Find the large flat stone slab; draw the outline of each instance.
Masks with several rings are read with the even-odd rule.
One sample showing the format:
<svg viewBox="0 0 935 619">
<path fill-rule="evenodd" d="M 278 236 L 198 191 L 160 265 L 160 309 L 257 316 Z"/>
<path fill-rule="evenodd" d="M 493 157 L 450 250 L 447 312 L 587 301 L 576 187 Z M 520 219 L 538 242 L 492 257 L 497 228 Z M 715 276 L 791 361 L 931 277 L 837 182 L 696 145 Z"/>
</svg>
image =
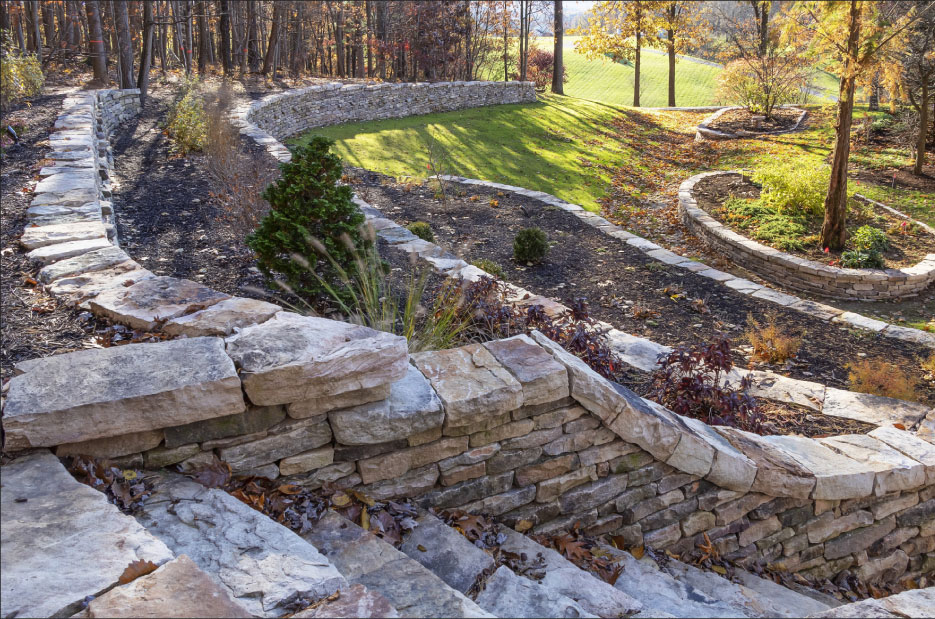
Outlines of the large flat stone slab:
<svg viewBox="0 0 935 619">
<path fill-rule="evenodd" d="M 834 618 L 851 618 L 855 617 L 870 618 L 885 618 L 928 617 L 935 616 L 935 587 L 911 590 L 879 599 L 869 599 L 809 615 L 809 617 Z"/>
<path fill-rule="evenodd" d="M 230 594 L 207 575 L 186 555 L 182 555 L 163 565 L 153 572 L 124 585 L 115 588 L 101 596 L 93 599 L 79 617 L 96 618 L 149 618 L 156 619 L 161 617 L 184 618 L 190 617 L 221 618 L 227 617 L 246 618 L 253 617 L 243 606 L 231 599 Z"/>
<path fill-rule="evenodd" d="M 303 316 L 290 312 L 281 312 L 264 323 L 248 327 L 227 339 L 227 351 L 240 369 L 245 391 L 255 405 L 283 404 L 326 397 L 386 385 L 404 378 L 408 363 L 407 343 L 405 338 L 364 327 L 321 318 Z"/>
<path fill-rule="evenodd" d="M 95 314 L 136 329 L 151 331 L 157 329 L 165 321 L 198 311 L 231 297 L 225 294 L 193 281 L 164 276 L 159 276 L 140 281 L 133 285 L 125 288 L 116 288 L 105 291 L 96 296 L 89 304 L 91 311 Z"/>
<path fill-rule="evenodd" d="M 827 415 L 857 420 L 881 426 L 889 426 L 895 423 L 901 423 L 907 428 L 912 428 L 931 411 L 931 407 L 920 403 L 905 401 L 886 397 L 843 390 L 829 387 L 827 388 L 822 412 Z"/>
<path fill-rule="evenodd" d="M 781 449 L 815 475 L 816 485 L 811 498 L 825 500 L 836 500 L 865 497 L 872 494 L 875 473 L 867 464 L 847 457 L 824 446 L 819 442 L 809 438 L 794 436 L 763 436 L 764 441 Z"/>
<path fill-rule="evenodd" d="M 483 345 L 468 345 L 461 348 L 419 353 L 412 356 L 414 364 L 429 380 L 444 404 L 446 413 L 446 426 L 459 427 L 474 424 L 519 408 L 523 402 L 522 386 L 494 357 Z"/>
<path fill-rule="evenodd" d="M 400 547 L 401 551 L 427 568 L 456 590 L 466 594 L 481 573 L 494 564 L 493 557 L 483 550 L 475 546 L 462 535 L 433 515 L 425 512 L 417 518 L 417 525 L 409 534 Z"/>
<path fill-rule="evenodd" d="M 147 532 L 132 518 L 123 514 L 100 492 L 75 480 L 52 453 L 44 452 L 22 457 L 0 468 L 2 525 L 0 532 L 2 575 L 0 582 L 0 615 L 26 617 L 68 616 L 77 611 L 86 597 L 98 595 L 116 584 L 129 563 L 140 560 L 161 564 L 174 558 L 172 552 L 160 541 Z"/>
<path fill-rule="evenodd" d="M 216 338 L 190 338 L 157 343 L 135 344 L 102 349 L 93 349 L 22 362 L 16 368 L 21 373 L 10 381 L 3 421 L 8 449 L 56 445 L 163 428 L 243 412 L 245 408 L 238 377 L 233 363 L 224 351 L 223 341 Z"/>
<path fill-rule="evenodd" d="M 346 580 L 318 550 L 289 529 L 275 522 L 224 491 L 207 488 L 189 479 L 173 474 L 165 474 L 157 478 L 154 493 L 146 502 L 137 520 L 177 554 L 185 554 L 202 570 L 210 575 L 240 604 L 255 616 L 280 616 L 289 612 L 290 599 L 305 594 L 314 599 L 325 597 L 346 586 Z"/>
<path fill-rule="evenodd" d="M 382 443 L 405 438 L 439 427 L 443 424 L 444 416 L 440 400 L 426 378 L 414 367 L 409 365 L 404 379 L 392 383 L 389 397 L 385 400 L 330 412 L 329 417 L 337 442 L 347 445 L 361 445 Z"/>
<path fill-rule="evenodd" d="M 926 467 L 926 484 L 935 484 L 935 446 L 910 432 L 892 427 L 880 427 L 870 432 L 868 436 L 872 437 L 886 444 L 916 461 L 921 463 Z"/>
<path fill-rule="evenodd" d="M 597 617 L 572 599 L 531 579 L 517 575 L 506 566 L 500 566 L 488 580 L 484 589 L 477 597 L 477 604 L 497 617 L 537 618 L 544 617 Z"/>
<path fill-rule="evenodd" d="M 185 335 L 189 337 L 208 336 L 228 336 L 237 329 L 264 322 L 283 309 L 278 305 L 250 298 L 233 297 L 214 304 L 204 310 L 174 318 L 165 323 L 163 330 L 173 336 Z"/>
<path fill-rule="evenodd" d="M 857 461 L 875 472 L 874 492 L 878 497 L 892 492 L 910 490 L 924 485 L 926 480 L 926 472 L 923 464 L 890 447 L 882 441 L 866 435 L 842 435 L 818 440 L 825 446 L 846 456 L 850 459 Z"/>
<path fill-rule="evenodd" d="M 484 344 L 502 366 L 506 368 L 521 385 L 523 392 L 523 402 L 525 406 L 539 405 L 564 399 L 569 396 L 569 380 L 564 366 L 554 360 L 550 354 L 535 343 L 532 339 L 525 335 L 519 335 L 510 338 L 488 342 Z"/>
<path fill-rule="evenodd" d="M 357 618 L 379 618 L 390 619 L 399 617 L 398 613 L 386 597 L 359 584 L 356 584 L 340 591 L 340 597 L 336 600 L 327 602 L 319 606 L 296 613 L 291 616 L 297 619 L 332 619 L 352 617 Z"/>
<path fill-rule="evenodd" d="M 82 172 L 65 173 L 49 176 L 39 181 L 34 190 L 35 194 L 44 193 L 63 193 L 78 189 L 96 189 L 100 183 L 100 178 L 94 169 L 89 169 Z"/>
<path fill-rule="evenodd" d="M 765 437 L 733 428 L 725 427 L 715 427 L 716 431 L 754 463 L 757 469 L 751 491 L 776 496 L 806 499 L 810 497 L 816 483 L 814 473 L 790 456 L 787 452 L 765 440 Z"/>
<path fill-rule="evenodd" d="M 33 262 L 45 265 L 84 254 L 89 252 L 106 248 L 112 245 L 106 238 L 96 238 L 88 240 L 71 241 L 42 246 L 27 253 L 27 258 Z"/>
<path fill-rule="evenodd" d="M 66 242 L 100 239 L 107 239 L 107 230 L 103 222 L 80 222 L 76 223 L 38 226 L 27 226 L 19 241 L 26 249 L 31 250 L 50 245 Z"/>
<path fill-rule="evenodd" d="M 106 247 L 48 265 L 40 270 L 39 275 L 40 281 L 47 283 L 66 277 L 72 277 L 83 274 L 102 270 L 131 261 L 131 257 L 118 247 L 111 245 Z"/>
<path fill-rule="evenodd" d="M 124 288 L 137 282 L 154 277 L 153 273 L 132 260 L 128 260 L 113 267 L 74 276 L 60 278 L 52 282 L 48 287 L 48 291 L 54 296 L 75 304 L 81 304 L 106 290 L 117 288 Z"/>
</svg>

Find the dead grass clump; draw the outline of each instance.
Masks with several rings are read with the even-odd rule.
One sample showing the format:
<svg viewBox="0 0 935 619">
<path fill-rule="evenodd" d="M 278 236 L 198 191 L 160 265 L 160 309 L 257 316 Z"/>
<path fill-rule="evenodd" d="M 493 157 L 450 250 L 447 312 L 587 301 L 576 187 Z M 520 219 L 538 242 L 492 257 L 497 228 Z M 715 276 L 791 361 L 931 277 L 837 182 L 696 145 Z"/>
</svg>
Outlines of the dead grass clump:
<svg viewBox="0 0 935 619">
<path fill-rule="evenodd" d="M 747 328 L 744 336 L 753 348 L 753 359 L 773 364 L 782 363 L 796 356 L 802 342 L 802 338 L 784 333 L 776 323 L 776 315 L 769 312 L 766 316 L 766 325 L 761 324 L 749 313 L 747 317 Z"/>
<path fill-rule="evenodd" d="M 868 360 L 864 359 L 847 365 L 849 387 L 854 391 L 909 401 L 918 401 L 918 395 L 916 391 L 919 382 L 916 377 L 908 376 L 903 369 L 891 363 L 880 360 Z"/>
</svg>

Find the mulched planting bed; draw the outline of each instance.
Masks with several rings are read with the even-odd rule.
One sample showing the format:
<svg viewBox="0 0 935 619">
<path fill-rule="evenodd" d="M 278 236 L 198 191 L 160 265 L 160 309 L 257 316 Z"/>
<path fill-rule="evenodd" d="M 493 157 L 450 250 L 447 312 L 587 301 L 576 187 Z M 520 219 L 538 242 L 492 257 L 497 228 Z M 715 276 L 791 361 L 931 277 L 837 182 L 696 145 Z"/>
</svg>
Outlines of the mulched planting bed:
<svg viewBox="0 0 935 619">
<path fill-rule="evenodd" d="M 666 345 L 707 342 L 722 331 L 735 341 L 734 353 L 737 366 L 747 367 L 749 361 L 737 350 L 750 313 L 761 323 L 768 314 L 775 314 L 777 326 L 790 335 L 804 336 L 797 358 L 781 367 L 785 375 L 847 389 L 847 364 L 859 358 L 891 362 L 919 380 L 919 401 L 935 404 L 935 385 L 923 382 L 920 360 L 925 351 L 919 345 L 890 339 L 872 333 L 845 328 L 739 293 L 681 269 L 664 266 L 638 250 L 591 227 L 573 215 L 519 195 L 451 184 L 449 194 L 459 193 L 445 204 L 435 199 L 431 188 L 397 184 L 392 178 L 366 171 L 351 170 L 355 190 L 367 201 L 382 209 L 386 216 L 403 225 L 419 220 L 430 223 L 437 242 L 469 262 L 481 259 L 492 260 L 503 268 L 503 279 L 539 294 L 566 302 L 575 297 L 588 298 L 592 316 L 629 333 L 640 335 Z M 512 240 L 520 229 L 535 226 L 545 229 L 553 245 L 545 262 L 534 266 L 515 263 L 512 258 Z M 490 200 L 497 200 L 498 207 L 490 206 Z"/>
<path fill-rule="evenodd" d="M 880 208 L 852 202 L 848 210 L 847 227 L 849 238 L 860 226 L 869 225 L 886 231 L 890 247 L 883 254 L 887 269 L 913 266 L 924 259 L 927 254 L 935 253 L 935 236 L 918 227 L 914 228 L 904 220 Z M 747 178 L 736 174 L 711 176 L 696 183 L 694 190 L 698 206 L 722 223 L 739 233 L 767 245 L 776 246 L 768 240 L 756 238 L 754 227 L 745 229 L 733 224 L 732 213 L 723 205 L 730 198 L 756 199 L 760 194 L 760 189 Z M 817 241 L 823 221 L 819 218 L 808 220 L 806 233 L 816 242 L 805 242 L 804 249 L 775 248 L 813 261 L 840 267 L 841 252 L 823 252 Z M 850 248 L 846 242 L 845 249 Z"/>
<path fill-rule="evenodd" d="M 763 114 L 751 112 L 745 108 L 726 111 L 708 126 L 716 130 L 731 133 L 737 133 L 743 131 L 749 133 L 765 133 L 793 128 L 802 110 L 789 108 L 780 108 L 774 109 L 770 118 L 765 118 Z"/>
</svg>

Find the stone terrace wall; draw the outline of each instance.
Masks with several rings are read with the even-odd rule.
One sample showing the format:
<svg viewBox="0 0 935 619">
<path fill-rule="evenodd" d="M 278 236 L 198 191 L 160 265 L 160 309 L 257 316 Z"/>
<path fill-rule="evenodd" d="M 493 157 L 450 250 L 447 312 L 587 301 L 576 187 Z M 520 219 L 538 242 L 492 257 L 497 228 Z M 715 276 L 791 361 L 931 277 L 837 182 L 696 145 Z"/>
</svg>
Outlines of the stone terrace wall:
<svg viewBox="0 0 935 619">
<path fill-rule="evenodd" d="M 513 81 L 507 82 L 475 81 L 471 82 L 459 82 L 418 83 L 348 84 L 331 83 L 275 94 L 237 109 L 234 116 L 253 124 L 261 130 L 250 136 L 267 145 L 269 137 L 282 140 L 312 128 L 350 122 L 403 117 L 499 104 L 536 102 L 534 83 Z"/>
<path fill-rule="evenodd" d="M 708 245 L 729 256 L 731 260 L 767 279 L 797 289 L 836 299 L 859 300 L 891 299 L 915 296 L 935 282 L 935 254 L 931 254 L 915 266 L 898 269 L 855 269 L 831 267 L 788 254 L 756 242 L 729 229 L 697 206 L 693 191 L 696 183 L 709 176 L 721 174 L 734 174 L 738 172 L 710 172 L 693 176 L 682 183 L 679 190 L 679 210 L 683 223 Z"/>
</svg>

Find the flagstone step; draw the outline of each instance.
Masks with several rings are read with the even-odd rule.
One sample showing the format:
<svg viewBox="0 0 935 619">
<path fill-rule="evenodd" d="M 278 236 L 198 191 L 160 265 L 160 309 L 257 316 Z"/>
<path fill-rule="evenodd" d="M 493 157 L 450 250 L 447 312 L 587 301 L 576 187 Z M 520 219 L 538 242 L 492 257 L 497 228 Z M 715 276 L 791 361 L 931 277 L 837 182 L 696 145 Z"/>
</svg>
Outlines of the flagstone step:
<svg viewBox="0 0 935 619">
<path fill-rule="evenodd" d="M 330 510 L 302 537 L 321 551 L 338 569 L 351 584 L 362 584 L 386 597 L 402 617 L 492 617 L 475 603 L 449 585 L 425 567 L 391 545 L 334 512 Z"/>
<path fill-rule="evenodd" d="M 131 517 L 123 514 L 100 492 L 75 480 L 55 456 L 45 451 L 18 458 L 0 468 L 0 513 L 3 517 L 0 532 L 2 575 L 0 582 L 0 617 L 34 617 L 69 616 L 80 610 L 86 598 L 99 595 L 115 586 L 129 564 L 136 561 L 150 561 L 158 565 L 171 560 L 174 554 L 164 543 L 145 530 Z"/>
<path fill-rule="evenodd" d="M 171 473 L 159 473 L 154 478 L 155 486 L 137 519 L 150 533 L 161 540 L 178 555 L 185 554 L 254 616 L 281 616 L 297 610 L 291 606 L 301 597 L 312 603 L 349 585 L 335 566 L 312 545 L 291 531 L 222 490 L 208 488 L 183 476 Z"/>
</svg>

